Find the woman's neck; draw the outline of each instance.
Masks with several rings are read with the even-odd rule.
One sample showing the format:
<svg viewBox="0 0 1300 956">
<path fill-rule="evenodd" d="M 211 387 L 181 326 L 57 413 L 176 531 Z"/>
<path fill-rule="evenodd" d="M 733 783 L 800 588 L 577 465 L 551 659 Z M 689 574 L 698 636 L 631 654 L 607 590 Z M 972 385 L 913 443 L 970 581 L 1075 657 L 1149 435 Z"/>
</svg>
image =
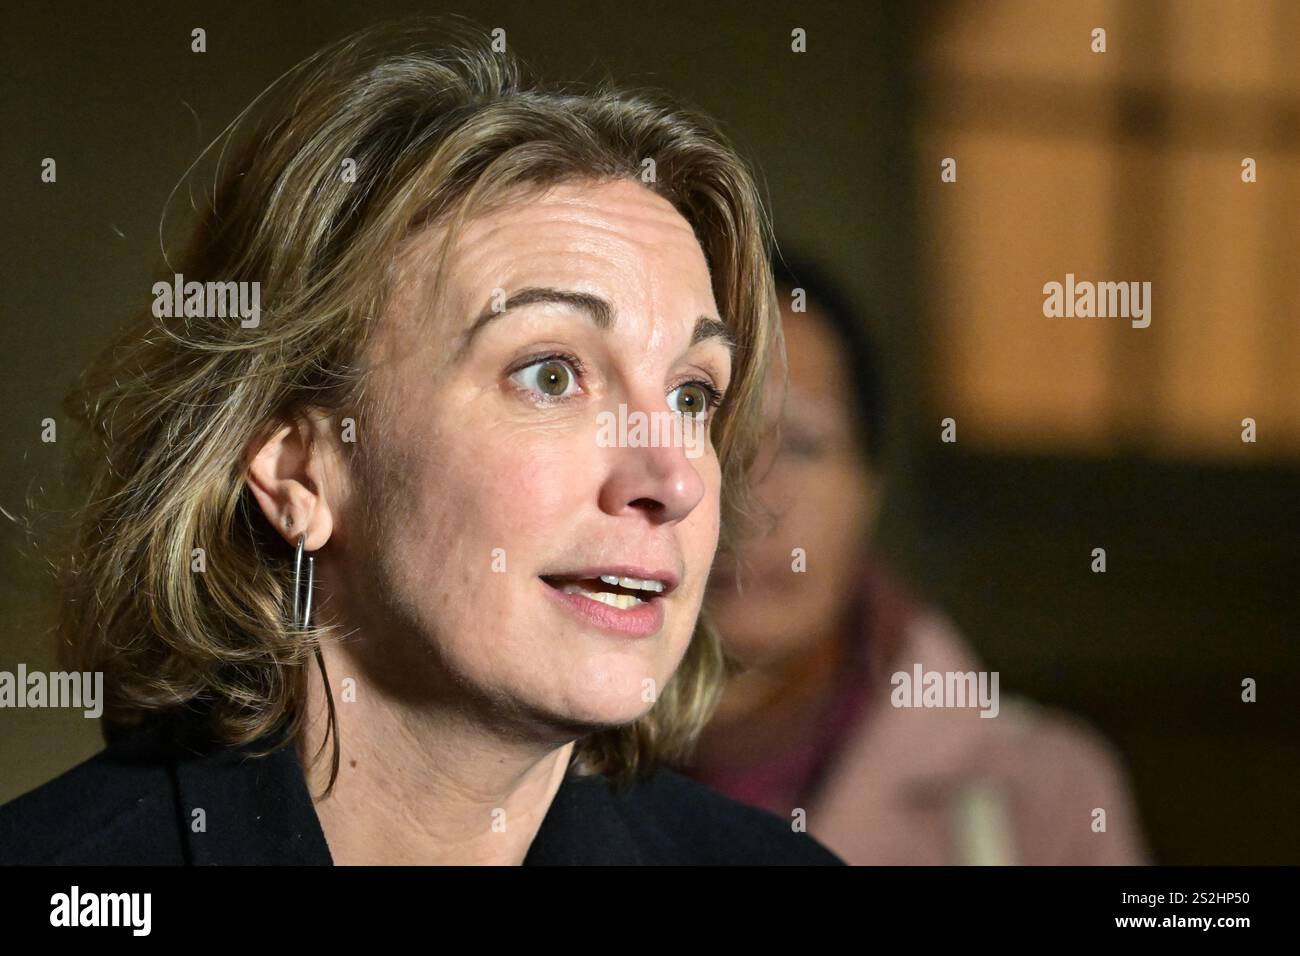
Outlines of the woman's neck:
<svg viewBox="0 0 1300 956">
<path fill-rule="evenodd" d="M 430 708 L 418 711 L 369 693 L 343 703 L 335 686 L 335 705 L 341 728 L 339 773 L 331 793 L 321 799 L 331 771 L 332 740 L 306 774 L 319 820 L 335 864 L 417 864 L 514 865 L 521 864 L 563 780 L 574 743 L 548 749 L 529 743 L 503 741 L 456 714 Z M 313 671 L 310 713 L 317 716 L 297 744 L 306 767 L 324 739 L 326 704 L 319 674 Z M 330 661 L 341 652 L 327 647 L 326 660 L 330 673 L 357 673 L 341 660 Z"/>
</svg>

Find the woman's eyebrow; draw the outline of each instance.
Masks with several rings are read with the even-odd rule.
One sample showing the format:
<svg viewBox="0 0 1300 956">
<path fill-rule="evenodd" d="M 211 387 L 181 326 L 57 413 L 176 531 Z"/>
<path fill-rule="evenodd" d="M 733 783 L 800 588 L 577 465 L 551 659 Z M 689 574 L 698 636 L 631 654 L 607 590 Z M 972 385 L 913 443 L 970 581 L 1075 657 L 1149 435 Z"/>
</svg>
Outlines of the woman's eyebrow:
<svg viewBox="0 0 1300 956">
<path fill-rule="evenodd" d="M 457 359 L 466 354 L 475 338 L 486 325 L 513 310 L 530 304 L 545 303 L 564 305 L 585 313 L 600 330 L 605 331 L 612 327 L 616 320 L 615 308 L 605 299 L 592 293 L 543 287 L 525 287 L 512 294 L 500 308 L 490 308 L 477 317 L 465 333 L 457 353 Z M 733 357 L 737 347 L 735 336 L 720 319 L 700 315 L 696 321 L 690 344 L 694 345 L 712 338 L 720 338 Z"/>
<path fill-rule="evenodd" d="M 721 339 L 733 360 L 738 347 L 737 341 L 733 333 L 721 320 L 702 316 L 697 319 L 691 342 L 691 346 L 713 338 Z"/>
</svg>

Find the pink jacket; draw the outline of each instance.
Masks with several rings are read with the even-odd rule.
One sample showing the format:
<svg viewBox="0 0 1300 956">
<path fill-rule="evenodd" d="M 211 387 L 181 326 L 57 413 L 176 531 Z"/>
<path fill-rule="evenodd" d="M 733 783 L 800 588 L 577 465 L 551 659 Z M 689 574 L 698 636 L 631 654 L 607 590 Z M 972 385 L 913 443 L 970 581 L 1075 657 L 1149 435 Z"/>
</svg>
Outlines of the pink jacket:
<svg viewBox="0 0 1300 956">
<path fill-rule="evenodd" d="M 912 617 L 886 666 L 878 669 L 865 714 L 846 738 L 808 809 L 808 831 L 851 864 L 1132 864 L 1149 862 L 1133 803 L 1118 756 L 1083 720 L 1003 694 L 998 717 L 981 717 L 978 708 L 897 708 L 891 705 L 889 675 L 920 663 L 925 671 L 978 671 L 982 666 L 947 620 L 927 610 Z"/>
<path fill-rule="evenodd" d="M 948 620 L 918 600 L 874 560 L 865 558 L 857 606 L 845 625 L 846 656 L 833 691 L 784 717 L 778 732 L 759 725 L 718 732 L 731 735 L 730 751 L 749 749 L 747 757 L 710 758 L 705 747 L 686 772 L 732 797 L 793 820 L 805 813 L 808 831 L 851 864 L 1132 864 L 1149 862 L 1120 758 L 1084 720 L 1001 693 L 997 717 L 980 717 L 980 708 L 893 707 L 891 679 L 896 672 L 980 672 L 982 665 Z"/>
</svg>

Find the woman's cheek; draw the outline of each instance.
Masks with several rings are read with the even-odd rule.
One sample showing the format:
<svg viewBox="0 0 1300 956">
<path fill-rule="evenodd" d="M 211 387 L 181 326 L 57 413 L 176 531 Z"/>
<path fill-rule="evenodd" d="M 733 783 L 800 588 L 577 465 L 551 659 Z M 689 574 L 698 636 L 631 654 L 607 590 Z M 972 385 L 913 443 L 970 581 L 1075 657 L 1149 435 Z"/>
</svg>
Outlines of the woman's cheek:
<svg viewBox="0 0 1300 956">
<path fill-rule="evenodd" d="M 708 522 L 712 529 L 713 546 L 716 547 L 720 526 L 721 504 L 721 464 L 715 455 L 709 455 L 705 460 L 705 470 L 702 476 L 706 489 L 706 493 L 697 510 L 702 510 L 707 514 Z"/>
<path fill-rule="evenodd" d="M 494 524 L 500 524 L 511 530 L 513 536 L 558 532 L 570 526 L 583 500 L 595 501 L 597 492 L 588 484 L 595 480 L 598 465 L 579 436 L 560 436 L 552 431 L 534 432 L 513 429 L 485 455 L 479 458 L 479 469 L 489 508 L 495 517 Z M 590 451 L 595 451 L 593 438 Z"/>
<path fill-rule="evenodd" d="M 699 465 L 706 490 L 698 505 L 679 528 L 688 579 L 692 581 L 691 603 L 696 614 L 703 602 L 708 579 L 708 572 L 715 558 L 720 532 L 720 497 L 721 479 L 720 470 L 716 457 L 710 456 L 705 464 Z"/>
</svg>

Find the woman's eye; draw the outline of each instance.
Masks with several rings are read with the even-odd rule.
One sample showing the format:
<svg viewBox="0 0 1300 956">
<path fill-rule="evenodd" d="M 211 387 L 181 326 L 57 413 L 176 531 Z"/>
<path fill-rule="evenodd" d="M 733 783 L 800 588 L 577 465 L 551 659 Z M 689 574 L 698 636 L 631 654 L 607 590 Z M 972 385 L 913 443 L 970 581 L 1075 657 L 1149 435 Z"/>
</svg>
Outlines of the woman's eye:
<svg viewBox="0 0 1300 956">
<path fill-rule="evenodd" d="M 549 398 L 564 398 L 572 394 L 571 387 L 576 389 L 577 375 L 570 363 L 562 359 L 550 358 L 532 364 L 513 373 L 511 379 L 526 388 Z"/>
<path fill-rule="evenodd" d="M 670 409 L 688 417 L 699 418 L 705 417 L 717 403 L 716 393 L 703 383 L 691 382 L 678 387 L 668 394 L 668 402 Z"/>
</svg>

